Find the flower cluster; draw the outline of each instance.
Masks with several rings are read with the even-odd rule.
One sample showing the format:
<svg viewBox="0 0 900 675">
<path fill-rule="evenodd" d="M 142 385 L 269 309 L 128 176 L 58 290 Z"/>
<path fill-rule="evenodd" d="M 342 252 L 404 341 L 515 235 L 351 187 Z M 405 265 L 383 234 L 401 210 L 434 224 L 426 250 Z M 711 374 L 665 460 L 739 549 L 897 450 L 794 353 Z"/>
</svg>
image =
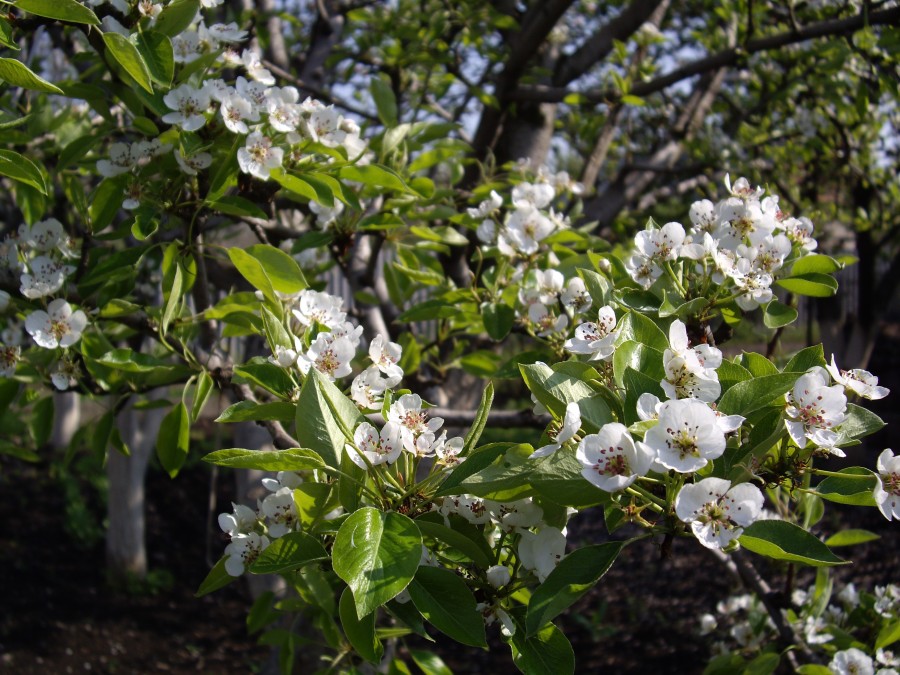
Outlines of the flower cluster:
<svg viewBox="0 0 900 675">
<path fill-rule="evenodd" d="M 726 187 L 731 195 L 716 204 L 704 199 L 690 206 L 691 227 L 686 231 L 682 223 L 668 222 L 660 228 L 650 226 L 635 237 L 635 250 L 626 262 L 626 267 L 632 279 L 644 289 L 649 289 L 664 275 L 677 278 L 672 266 L 675 262 L 684 261 L 683 277 L 677 281 L 683 292 L 707 288 L 711 282 L 719 286 L 719 292 L 730 294 L 741 309 L 750 311 L 773 300 L 772 284 L 788 262 L 816 250 L 817 243 L 812 236 L 814 225 L 806 218 L 794 218 L 782 212 L 776 195 L 763 196 L 764 190 L 758 187 L 753 189 L 745 178 L 740 178 L 732 185 L 726 176 Z M 691 297 L 701 297 L 698 292 Z"/>
<path fill-rule="evenodd" d="M 790 608 L 782 610 L 783 617 L 794 629 L 795 634 L 814 653 L 827 663 L 830 671 L 837 674 L 866 673 L 873 675 L 896 675 L 900 659 L 890 648 L 862 648 L 868 641 L 867 637 L 880 634 L 880 629 L 896 619 L 900 590 L 896 585 L 876 586 L 873 593 L 859 590 L 851 582 L 838 591 L 829 584 L 813 585 L 806 589 L 795 589 L 791 595 Z M 704 614 L 700 619 L 700 634 L 716 636 L 712 652 L 718 656 L 738 651 L 748 658 L 775 649 L 780 635 L 761 600 L 753 595 L 744 594 L 731 597 L 717 604 L 717 614 Z M 848 648 L 851 637 L 853 646 Z"/>
<path fill-rule="evenodd" d="M 86 314 L 80 309 L 76 310 L 63 298 L 50 299 L 63 291 L 67 278 L 77 269 L 71 263 L 79 254 L 72 239 L 58 220 L 50 218 L 30 225 L 24 224 L 20 226 L 16 235 L 8 237 L 0 244 L 0 278 L 19 284 L 20 293 L 28 300 L 40 302 L 44 308 L 31 311 L 24 316 L 24 324 L 17 316 L 9 317 L 0 335 L 0 376 L 10 377 L 14 374 L 24 346 L 22 328 L 38 346 L 46 349 L 69 348 L 78 342 L 88 323 Z M 61 391 L 77 383 L 78 367 L 69 357 L 64 355 L 52 377 L 53 384 Z M 16 307 L 10 295 L 0 291 L 0 312 L 8 312 Z"/>
</svg>

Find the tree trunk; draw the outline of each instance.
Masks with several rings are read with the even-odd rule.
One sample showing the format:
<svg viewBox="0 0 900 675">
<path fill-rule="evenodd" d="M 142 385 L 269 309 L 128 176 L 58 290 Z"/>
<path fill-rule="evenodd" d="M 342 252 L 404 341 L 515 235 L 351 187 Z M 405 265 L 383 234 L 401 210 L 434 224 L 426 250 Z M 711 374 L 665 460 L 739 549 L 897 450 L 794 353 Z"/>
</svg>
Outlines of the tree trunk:
<svg viewBox="0 0 900 675">
<path fill-rule="evenodd" d="M 156 434 L 166 411 L 161 408 L 135 412 L 130 403 L 117 417 L 116 424 L 131 454 L 127 457 L 116 451 L 110 452 L 107 463 L 107 476 L 109 484 L 108 509 L 108 526 L 106 544 L 107 574 L 112 586 L 121 586 L 130 580 L 144 580 L 147 572 L 147 561 L 145 541 L 145 494 L 144 479 L 148 463 L 155 446 Z"/>
</svg>

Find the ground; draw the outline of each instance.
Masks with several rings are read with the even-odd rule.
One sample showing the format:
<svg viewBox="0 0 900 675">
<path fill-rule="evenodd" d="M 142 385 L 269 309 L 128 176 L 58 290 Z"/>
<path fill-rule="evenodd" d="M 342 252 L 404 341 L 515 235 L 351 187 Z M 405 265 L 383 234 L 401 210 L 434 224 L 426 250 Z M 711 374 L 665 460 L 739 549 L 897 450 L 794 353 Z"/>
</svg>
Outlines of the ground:
<svg viewBox="0 0 900 675">
<path fill-rule="evenodd" d="M 192 596 L 207 570 L 207 557 L 217 558 L 225 542 L 215 525 L 207 531 L 209 469 L 197 462 L 173 481 L 157 468 L 148 477 L 148 542 L 152 583 L 131 593 L 110 591 L 105 583 L 103 543 L 85 546 L 85 539 L 72 535 L 63 517 L 64 493 L 47 467 L 0 458 L 0 566 L 0 673 L 212 673 L 219 674 L 256 672 L 268 656 L 268 648 L 257 646 L 244 625 L 250 594 L 238 583 L 199 600 Z M 658 542 L 646 541 L 627 547 L 601 583 L 566 615 L 563 627 L 573 644 L 579 669 L 613 670 L 622 673 L 700 673 L 709 656 L 708 645 L 698 633 L 698 616 L 712 611 L 733 584 L 721 564 L 693 540 L 677 540 L 669 556 L 661 557 Z M 862 527 L 879 533 L 882 539 L 845 552 L 857 562 L 835 572 L 839 579 L 853 579 L 861 589 L 898 580 L 896 524 L 887 522 L 875 509 L 848 509 L 831 505 L 817 533 L 827 535 L 846 527 Z M 511 672 L 508 649 L 496 640 L 498 647 L 489 653 L 450 646 L 441 652 L 458 674 Z M 594 512 L 579 515 L 570 525 L 571 544 L 597 543 L 604 535 Z M 897 343 L 880 346 L 873 363 L 873 372 L 899 374 Z M 890 445 L 894 434 L 885 431 L 870 445 L 857 451 L 852 463 L 872 466 L 880 449 Z M 894 419 L 897 408 L 886 401 L 872 407 L 887 419 Z M 221 480 L 218 491 L 219 510 L 227 510 L 231 496 Z M 813 572 L 806 570 L 797 579 L 802 588 L 811 581 Z M 783 571 L 771 570 L 777 583 L 783 583 Z"/>
</svg>

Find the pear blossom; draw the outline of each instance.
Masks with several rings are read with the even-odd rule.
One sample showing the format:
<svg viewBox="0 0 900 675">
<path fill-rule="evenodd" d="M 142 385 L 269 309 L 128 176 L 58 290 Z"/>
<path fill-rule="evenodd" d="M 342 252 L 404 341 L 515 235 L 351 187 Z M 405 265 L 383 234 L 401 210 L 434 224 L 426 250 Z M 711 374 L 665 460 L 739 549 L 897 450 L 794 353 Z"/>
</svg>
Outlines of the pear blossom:
<svg viewBox="0 0 900 675">
<path fill-rule="evenodd" d="M 73 311 L 71 305 L 63 299 L 55 299 L 48 305 L 48 311 L 38 310 L 27 316 L 25 323 L 25 328 L 39 346 L 50 349 L 58 347 L 69 347 L 78 342 L 84 329 L 87 325 L 87 318 L 83 311 L 79 310 Z"/>
<path fill-rule="evenodd" d="M 355 355 L 355 350 L 349 339 L 345 337 L 335 337 L 330 333 L 319 333 L 307 352 L 298 356 L 297 365 L 305 375 L 313 367 L 331 380 L 347 376 L 353 371 L 350 362 Z"/>
<path fill-rule="evenodd" d="M 388 420 L 399 425 L 404 448 L 410 452 L 416 452 L 415 440 L 418 436 L 427 432 L 436 433 L 443 424 L 443 419 L 438 417 L 429 419 L 428 413 L 422 409 L 422 400 L 418 394 L 404 394 L 392 403 L 388 413 Z"/>
<path fill-rule="evenodd" d="M 438 463 L 447 467 L 454 467 L 464 461 L 466 457 L 461 457 L 460 454 L 464 448 L 464 439 L 458 436 L 447 439 L 445 430 L 442 434 L 434 444 L 434 452 L 437 458 Z"/>
<path fill-rule="evenodd" d="M 530 305 L 528 309 L 528 317 L 539 337 L 546 337 L 555 332 L 558 333 L 564 331 L 568 325 L 569 319 L 567 315 L 563 314 L 557 316 L 547 307 L 543 304 L 538 302 Z"/>
<path fill-rule="evenodd" d="M 21 356 L 21 348 L 17 345 L 10 345 L 0 344 L 0 377 L 14 377 L 16 368 Z"/>
<path fill-rule="evenodd" d="M 284 152 L 281 148 L 273 147 L 272 140 L 256 130 L 248 136 L 244 147 L 238 149 L 237 156 L 240 170 L 263 180 L 268 180 L 272 169 L 281 167 Z"/>
<path fill-rule="evenodd" d="M 44 252 L 50 251 L 58 247 L 59 245 L 66 237 L 65 231 L 61 223 L 56 218 L 51 218 L 37 222 L 30 226 L 26 225 L 19 226 L 19 237 L 21 242 L 36 250 Z"/>
<path fill-rule="evenodd" d="M 491 625 L 499 620 L 501 633 L 504 637 L 509 638 L 515 634 L 516 630 L 516 626 L 514 621 L 504 609 L 497 603 L 492 605 L 485 602 L 480 602 L 476 604 L 476 611 L 480 612 L 484 619 L 485 625 Z"/>
<path fill-rule="evenodd" d="M 542 522 L 544 515 L 543 509 L 530 498 L 503 503 L 485 499 L 485 505 L 492 519 L 503 531 L 510 532 L 516 529 L 525 529 L 537 526 Z"/>
<path fill-rule="evenodd" d="M 544 457 L 549 455 L 560 449 L 562 445 L 570 440 L 576 435 L 580 428 L 582 423 L 579 406 L 577 402 L 570 402 L 567 406 L 562 423 L 557 433 L 551 437 L 555 441 L 551 444 L 543 446 L 532 453 L 529 458 L 532 459 Z"/>
<path fill-rule="evenodd" d="M 241 61 L 249 76 L 262 84 L 271 86 L 275 84 L 275 80 L 270 71 L 263 66 L 261 60 L 261 55 L 254 51 L 248 50 L 244 50 L 241 55 Z"/>
<path fill-rule="evenodd" d="M 268 534 L 273 538 L 279 538 L 292 531 L 296 525 L 299 517 L 292 488 L 285 486 L 266 496 L 260 503 L 260 511 L 269 521 L 267 527 Z"/>
<path fill-rule="evenodd" d="M 490 515 L 485 504 L 485 500 L 469 495 L 458 495 L 460 496 L 446 497 L 444 498 L 438 510 L 445 518 L 452 513 L 458 514 L 472 524 L 478 525 L 487 523 L 490 519 Z"/>
<path fill-rule="evenodd" d="M 545 581 L 547 577 L 565 556 L 566 538 L 564 531 L 548 526 L 544 526 L 535 532 L 521 531 L 518 547 L 518 553 L 521 564 L 526 569 L 533 571 L 541 582 Z"/>
<path fill-rule="evenodd" d="M 179 126 L 186 131 L 195 131 L 203 127 L 207 122 L 205 114 L 210 104 L 210 97 L 206 88 L 197 88 L 187 84 L 182 84 L 166 94 L 163 99 L 164 103 L 173 111 L 162 116 L 162 122 Z"/>
<path fill-rule="evenodd" d="M 664 351 L 663 361 L 666 378 L 659 383 L 669 398 L 696 398 L 708 403 L 715 401 L 721 393 L 721 388 L 715 368 L 721 365 L 722 357 L 719 349 L 703 344 L 690 348 L 685 324 L 677 319 L 671 324 L 669 331 L 669 339 L 670 347 Z"/>
<path fill-rule="evenodd" d="M 238 533 L 232 536 L 231 543 L 225 548 L 225 569 L 228 574 L 235 577 L 240 576 L 244 573 L 245 569 L 254 563 L 262 552 L 269 544 L 269 538 L 254 532 Z"/>
<path fill-rule="evenodd" d="M 387 378 L 386 386 L 391 387 L 395 386 L 399 383 L 403 376 L 403 371 L 398 364 L 402 354 L 402 348 L 399 344 L 388 341 L 381 335 L 377 335 L 370 344 L 368 352 L 373 363 Z"/>
<path fill-rule="evenodd" d="M 864 652 L 857 648 L 852 647 L 848 649 L 836 652 L 828 666 L 829 670 L 836 675 L 875 675 L 874 664 L 871 658 Z"/>
<path fill-rule="evenodd" d="M 292 311 L 293 316 L 304 326 L 312 326 L 315 322 L 330 329 L 336 327 L 345 321 L 347 315 L 342 309 L 343 302 L 341 298 L 327 293 L 307 289 L 301 292 L 298 305 Z"/>
<path fill-rule="evenodd" d="M 361 423 L 354 432 L 354 445 L 346 444 L 345 451 L 350 459 L 361 468 L 367 468 L 366 462 L 362 459 L 362 455 L 373 465 L 385 463 L 392 463 L 398 459 L 402 449 L 400 434 L 400 427 L 396 422 L 388 421 L 380 432 L 371 424 L 367 422 Z"/>
<path fill-rule="evenodd" d="M 227 24 L 221 23 L 217 23 L 207 27 L 201 23 L 200 28 L 201 33 L 207 32 L 211 38 L 218 42 L 235 43 L 244 41 L 247 37 L 247 31 L 240 29 L 234 21 Z"/>
<path fill-rule="evenodd" d="M 35 299 L 54 294 L 62 288 L 67 275 L 74 271 L 73 267 L 64 264 L 46 256 L 37 256 L 29 262 L 30 273 L 23 273 L 20 278 L 20 291 L 26 298 Z"/>
<path fill-rule="evenodd" d="M 477 208 L 467 208 L 467 213 L 472 219 L 481 220 L 486 218 L 502 206 L 504 200 L 496 191 L 492 190 L 489 196 L 489 198 L 480 202 Z"/>
<path fill-rule="evenodd" d="M 659 406 L 658 411 L 659 416 L 658 423 L 646 432 L 644 442 L 656 456 L 656 461 L 664 467 L 682 473 L 697 471 L 705 466 L 708 462 L 721 456 L 724 452 L 726 445 L 725 436 L 717 422 L 715 413 L 704 403 L 696 399 L 687 398 L 667 401 Z"/>
<path fill-rule="evenodd" d="M 585 322 L 576 327 L 574 337 L 567 340 L 564 345 L 564 349 L 575 354 L 589 355 L 589 360 L 607 360 L 612 357 L 614 350 L 614 344 L 619 334 L 615 331 L 616 319 L 614 311 L 609 305 L 599 308 L 597 322 Z"/>
<path fill-rule="evenodd" d="M 878 385 L 878 377 L 865 370 L 860 369 L 842 370 L 837 367 L 834 355 L 832 355 L 831 363 L 825 366 L 827 371 L 836 382 L 851 390 L 859 396 L 871 400 L 878 400 L 884 398 L 890 393 L 889 389 Z"/>
<path fill-rule="evenodd" d="M 342 337 L 347 339 L 350 343 L 355 351 L 359 346 L 362 337 L 363 327 L 356 325 L 349 321 L 344 321 L 335 326 L 331 327 L 330 333 L 333 338 L 337 338 Z"/>
<path fill-rule="evenodd" d="M 540 242 L 553 233 L 555 226 L 549 219 L 534 207 L 517 208 L 508 218 L 499 236 L 498 246 L 502 254 L 511 257 L 518 255 L 529 256 L 535 254 L 538 250 Z"/>
<path fill-rule="evenodd" d="M 542 209 L 549 206 L 555 195 L 555 191 L 552 185 L 541 182 L 539 183 L 520 183 L 513 188 L 512 193 L 512 202 L 515 207 L 520 208 L 527 208 L 532 207 L 538 209 Z"/>
<path fill-rule="evenodd" d="M 645 476 L 650 469 L 655 455 L 645 444 L 635 444 L 627 428 L 622 423 L 606 423 L 597 434 L 586 435 L 579 444 L 576 451 L 576 457 L 583 467 L 582 476 L 589 482 L 606 492 L 616 492 L 629 486 L 640 476 Z"/>
<path fill-rule="evenodd" d="M 365 409 L 372 409 L 379 406 L 383 398 L 384 393 L 388 387 L 388 383 L 386 379 L 382 378 L 381 373 L 378 367 L 373 365 L 369 367 L 354 378 L 351 384 L 351 397 L 356 404 Z"/>
<path fill-rule="evenodd" d="M 70 388 L 76 386 L 78 382 L 78 377 L 81 373 L 77 363 L 69 358 L 63 358 L 58 362 L 56 371 L 51 374 L 51 382 L 58 391 L 65 391 Z"/>
<path fill-rule="evenodd" d="M 685 232 L 683 226 L 676 222 L 670 222 L 658 229 L 649 227 L 635 235 L 635 244 L 638 251 L 641 255 L 655 263 L 666 261 L 672 261 L 677 259 L 679 250 L 685 240 Z"/>
<path fill-rule="evenodd" d="M 708 233 L 712 233 L 716 227 L 717 222 L 714 204 L 709 200 L 704 199 L 692 203 L 689 210 L 689 217 L 693 225 L 692 234 Z"/>
<path fill-rule="evenodd" d="M 499 589 L 508 584 L 511 580 L 512 576 L 509 568 L 505 565 L 493 565 L 487 569 L 485 573 L 488 581 L 494 588 Z"/>
<path fill-rule="evenodd" d="M 584 281 L 579 277 L 573 277 L 567 282 L 565 290 L 562 293 L 560 299 L 563 305 L 568 308 L 575 314 L 583 313 L 590 309 L 592 304 L 592 299 L 587 289 Z"/>
<path fill-rule="evenodd" d="M 693 484 L 686 484 L 678 494 L 675 501 L 675 513 L 683 522 L 690 523 L 692 531 L 700 543 L 707 548 L 716 549 L 726 548 L 742 534 L 744 527 L 748 526 L 758 519 L 764 500 L 762 493 L 756 486 L 748 483 L 733 485 L 728 480 L 710 477 Z"/>
<path fill-rule="evenodd" d="M 230 536 L 240 533 L 247 533 L 253 530 L 256 526 L 258 522 L 258 518 L 257 513 L 250 508 L 242 504 L 232 503 L 233 509 L 233 514 L 223 513 L 218 516 L 218 523 L 221 529 Z"/>
<path fill-rule="evenodd" d="M 201 152 L 185 155 L 180 147 L 175 154 L 175 159 L 183 173 L 190 176 L 197 176 L 198 172 L 211 166 L 212 162 L 212 157 L 210 153 L 205 152 Z"/>
<path fill-rule="evenodd" d="M 656 395 L 646 392 L 640 395 L 636 403 L 636 411 L 640 420 L 645 421 L 658 420 L 659 416 L 658 410 L 661 403 L 660 399 Z"/>
<path fill-rule="evenodd" d="M 888 520 L 900 519 L 900 456 L 895 456 L 890 449 L 885 449 L 879 456 L 876 463 L 877 472 L 876 477 L 876 484 L 873 494 L 874 501 L 881 512 Z"/>
<path fill-rule="evenodd" d="M 247 122 L 255 122 L 259 120 L 259 113 L 252 103 L 243 97 L 239 93 L 235 92 L 222 99 L 220 107 L 220 113 L 227 129 L 233 133 L 240 134 L 248 134 L 249 130 Z"/>
<path fill-rule="evenodd" d="M 835 446 L 839 436 L 833 429 L 838 426 L 845 420 L 847 402 L 843 386 L 839 385 L 828 386 L 830 379 L 828 374 L 823 368 L 817 367 L 797 379 L 792 391 L 786 397 L 788 401 L 786 425 L 790 436 L 799 447 L 805 447 L 808 440 L 834 455 L 843 456 L 843 452 Z"/>
</svg>

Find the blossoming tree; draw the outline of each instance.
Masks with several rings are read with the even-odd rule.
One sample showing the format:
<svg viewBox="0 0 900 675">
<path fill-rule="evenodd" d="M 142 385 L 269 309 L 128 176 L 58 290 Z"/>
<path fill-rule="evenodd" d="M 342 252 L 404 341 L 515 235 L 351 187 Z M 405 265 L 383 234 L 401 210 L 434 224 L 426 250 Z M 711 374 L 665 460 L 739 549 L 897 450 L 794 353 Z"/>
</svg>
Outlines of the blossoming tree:
<svg viewBox="0 0 900 675">
<path fill-rule="evenodd" d="M 255 613 L 302 612 L 323 635 L 325 667 L 350 672 L 363 662 L 405 668 L 383 642 L 434 630 L 466 646 L 485 647 L 495 626 L 523 673 L 573 672 L 576 656 L 554 620 L 601 580 L 624 547 L 690 537 L 735 568 L 762 604 L 779 638 L 758 669 L 815 658 L 789 616 L 766 593 L 753 557 L 827 568 L 844 562 L 813 530 L 809 500 L 877 507 L 888 520 L 900 513 L 900 466 L 889 449 L 864 466 L 836 469 L 832 462 L 884 424 L 858 403 L 888 395 L 875 376 L 862 369 L 843 370 L 816 345 L 779 362 L 750 351 L 729 358 L 719 349 L 731 328 L 750 318 L 777 332 L 797 320 L 796 296 L 831 297 L 844 261 L 820 252 L 813 222 L 746 178 L 725 177 L 723 194 L 693 200 L 681 221 L 654 222 L 615 245 L 582 222 L 649 187 L 644 170 L 625 172 L 594 197 L 598 171 L 611 150 L 611 130 L 602 127 L 578 181 L 532 149 L 526 162 L 509 153 L 544 143 L 557 113 L 540 107 L 571 95 L 565 87 L 586 74 L 614 82 L 614 89 L 578 93 L 588 101 L 608 98 L 607 124 L 688 75 L 702 74 L 677 144 L 655 159 L 672 168 L 737 54 L 733 21 L 711 64 L 652 78 L 654 46 L 665 41 L 668 3 L 633 3 L 592 18 L 589 3 L 550 2 L 511 7 L 462 3 L 468 15 L 443 12 L 410 20 L 403 5 L 320 3 L 314 23 L 327 53 L 347 20 L 360 49 L 376 52 L 387 76 L 366 78 L 366 109 L 317 83 L 328 57 L 310 48 L 298 78 L 285 51 L 283 16 L 264 24 L 216 0 L 130 1 L 17 0 L 0 20 L 0 126 L 5 132 L 0 171 L 9 198 L 0 266 L 2 400 L 30 416 L 34 440 L 44 441 L 53 411 L 45 386 L 115 401 L 93 426 L 95 452 L 129 453 L 112 420 L 128 400 L 162 389 L 169 397 L 156 442 L 158 461 L 174 478 L 190 453 L 191 431 L 217 389 L 233 397 L 217 423 L 258 422 L 270 432 L 275 449 L 219 448 L 203 457 L 216 466 L 272 471 L 256 506 L 237 504 L 217 521 L 230 542 L 197 593 L 211 593 L 245 574 L 283 576 L 288 598 Z M 427 61 L 449 81 L 431 84 L 412 55 L 353 33 L 371 24 L 403 39 L 410 25 L 465 47 L 485 25 L 510 38 L 506 55 L 484 44 L 491 65 L 478 85 L 454 59 Z M 478 388 L 472 411 L 431 406 L 426 400 L 459 369 L 491 379 L 521 380 L 532 398 L 532 413 L 495 409 L 493 382 Z M 895 21 L 895 8 L 836 17 L 805 16 L 808 25 L 754 39 L 752 5 L 743 49 L 751 53 Z M 606 542 L 568 550 L 565 525 L 574 513 L 591 509 L 612 536 Z M 900 637 L 894 628 L 866 644 L 834 644 L 833 668 L 864 660 Z M 511 419 L 544 429 L 540 443 L 481 441 L 485 430 Z M 278 628 L 267 633 L 288 673 L 297 659 L 297 634 Z M 551 33 L 573 4 L 567 27 L 582 45 L 564 57 Z M 550 83 L 525 83 L 525 67 L 539 56 L 554 65 Z M 24 430 L 8 416 L 7 453 L 35 459 L 19 442 Z M 461 120 L 473 99 L 485 105 L 471 141 Z M 504 104 L 543 110 L 536 130 Z M 343 298 L 326 279 L 335 269 L 350 291 Z M 437 98 L 465 98 L 454 115 Z M 593 68 L 612 53 L 609 71 Z"/>
</svg>

